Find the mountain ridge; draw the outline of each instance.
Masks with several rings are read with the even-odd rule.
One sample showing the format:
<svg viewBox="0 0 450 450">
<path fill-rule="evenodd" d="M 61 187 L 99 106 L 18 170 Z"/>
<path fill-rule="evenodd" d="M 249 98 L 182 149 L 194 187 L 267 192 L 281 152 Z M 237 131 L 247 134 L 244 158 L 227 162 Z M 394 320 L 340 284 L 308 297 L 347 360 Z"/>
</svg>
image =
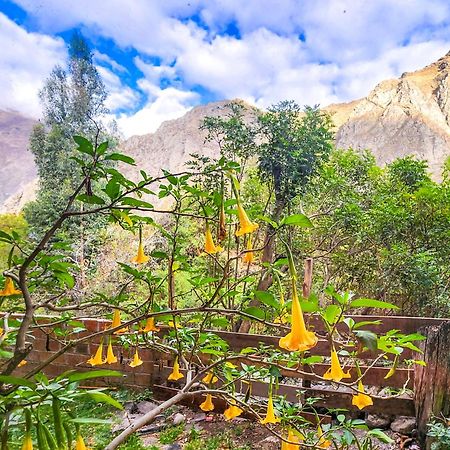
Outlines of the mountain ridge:
<svg viewBox="0 0 450 450">
<path fill-rule="evenodd" d="M 450 153 L 450 52 L 437 61 L 417 71 L 403 73 L 400 77 L 382 81 L 375 86 L 366 97 L 345 103 L 333 104 L 322 108 L 331 114 L 336 127 L 336 144 L 338 148 L 370 149 L 379 164 L 386 164 L 399 157 L 410 155 L 427 160 L 433 177 L 439 180 L 442 166 Z M 192 152 L 212 157 L 218 155 L 219 149 L 217 143 L 205 142 L 205 132 L 199 129 L 204 117 L 223 113 L 222 107 L 231 100 L 224 100 L 195 107 L 179 118 L 163 122 L 155 132 L 129 138 L 120 144 L 120 150 L 136 159 L 137 166 L 151 175 L 157 175 L 162 167 L 172 172 L 181 171 Z M 22 208 L 24 203 L 33 197 L 36 187 L 36 171 L 31 153 L 26 150 L 32 126 L 36 122 L 13 113 L 0 111 L 0 157 L 6 162 L 0 170 L 0 212 L 16 212 Z M 15 177 L 9 177 L 11 171 L 15 172 Z M 127 174 L 133 176 L 133 171 Z"/>
</svg>

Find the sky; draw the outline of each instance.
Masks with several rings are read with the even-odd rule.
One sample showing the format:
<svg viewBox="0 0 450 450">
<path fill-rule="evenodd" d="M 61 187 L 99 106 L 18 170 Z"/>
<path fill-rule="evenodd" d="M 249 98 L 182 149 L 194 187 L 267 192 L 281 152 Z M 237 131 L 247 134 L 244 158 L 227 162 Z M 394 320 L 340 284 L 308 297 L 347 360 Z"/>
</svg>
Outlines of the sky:
<svg viewBox="0 0 450 450">
<path fill-rule="evenodd" d="M 163 121 L 180 117 L 194 106 L 217 100 L 240 98 L 262 109 L 284 100 L 294 100 L 301 105 L 326 105 L 364 97 L 382 80 L 400 76 L 403 72 L 416 70 L 439 59 L 450 50 L 450 0 L 0 0 L 0 109 L 13 110 L 38 119 L 41 113 L 38 93 L 55 64 L 65 66 L 67 59 L 67 43 L 75 29 L 82 32 L 92 49 L 95 63 L 109 93 L 107 105 L 125 137 L 153 132 Z"/>
</svg>

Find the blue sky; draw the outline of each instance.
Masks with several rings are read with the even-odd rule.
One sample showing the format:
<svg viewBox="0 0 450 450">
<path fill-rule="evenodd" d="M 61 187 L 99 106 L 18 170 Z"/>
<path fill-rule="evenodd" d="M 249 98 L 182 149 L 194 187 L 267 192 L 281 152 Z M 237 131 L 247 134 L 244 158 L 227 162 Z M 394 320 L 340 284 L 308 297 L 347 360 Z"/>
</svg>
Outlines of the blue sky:
<svg viewBox="0 0 450 450">
<path fill-rule="evenodd" d="M 126 136 L 154 131 L 162 121 L 178 117 L 196 105 L 216 100 L 240 98 L 262 108 L 285 99 L 292 99 L 301 104 L 327 104 L 355 99 L 364 96 L 379 82 L 422 67 L 445 55 L 450 49 L 450 2 L 446 0 L 154 0 L 0 0 L 0 109 L 13 109 L 33 117 L 39 117 L 40 109 L 37 93 L 55 64 L 64 65 L 67 57 L 66 42 L 75 28 L 81 30 L 92 47 L 98 69 L 110 93 L 108 107 Z"/>
</svg>

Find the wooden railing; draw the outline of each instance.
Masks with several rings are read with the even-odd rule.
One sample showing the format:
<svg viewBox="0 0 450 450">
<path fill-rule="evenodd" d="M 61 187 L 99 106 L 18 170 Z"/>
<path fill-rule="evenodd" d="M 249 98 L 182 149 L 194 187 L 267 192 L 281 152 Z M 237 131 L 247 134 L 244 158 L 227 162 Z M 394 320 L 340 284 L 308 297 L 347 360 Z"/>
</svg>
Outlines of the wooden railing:
<svg viewBox="0 0 450 450">
<path fill-rule="evenodd" d="M 140 367 L 133 369 L 128 366 L 130 354 L 122 353 L 118 363 L 107 367 L 124 372 L 125 377 L 119 384 L 137 388 L 151 388 L 155 394 L 163 396 L 172 395 L 177 385 L 166 382 L 173 363 L 169 356 L 147 349 L 141 349 L 139 354 L 144 362 Z M 319 399 L 316 405 L 325 408 L 340 408 L 353 409 L 351 403 L 352 393 L 350 389 L 338 388 L 335 384 L 324 381 L 317 383 L 314 375 L 304 375 L 293 369 L 281 371 L 284 378 L 276 394 L 285 395 L 289 401 L 298 401 L 300 390 L 302 398 L 314 397 Z M 387 316 L 351 316 L 356 322 L 365 321 L 380 321 L 380 325 L 370 325 L 363 327 L 381 335 L 392 328 L 406 334 L 415 333 L 427 327 L 450 322 L 446 319 Z M 372 386 L 376 389 L 406 387 L 412 390 L 414 386 L 415 368 L 399 367 L 391 378 L 385 379 L 388 369 L 378 366 L 370 368 L 364 379 L 365 386 Z M 45 371 L 49 376 L 55 376 L 69 369 L 85 370 L 89 367 L 85 361 L 96 351 L 99 342 L 90 342 L 78 345 L 53 362 Z M 28 358 L 28 364 L 21 369 L 24 373 L 38 363 L 43 361 L 61 347 L 49 329 L 34 329 L 34 348 Z M 218 331 L 213 331 L 225 340 L 234 352 L 247 347 L 257 347 L 261 344 L 278 346 L 279 337 L 263 335 Z M 369 412 L 382 413 L 388 412 L 392 415 L 415 415 L 415 409 L 413 395 L 394 398 L 374 398 L 374 404 L 364 410 Z M 88 332 L 96 332 L 102 330 L 108 321 L 85 318 L 84 322 Z M 330 347 L 328 341 L 320 339 L 316 347 L 311 350 L 312 355 L 330 356 Z M 252 389 L 253 395 L 267 397 L 268 387 L 265 383 L 255 382 Z M 308 320 L 318 335 L 325 335 L 321 320 L 311 315 Z M 313 366 L 312 371 L 322 376 L 328 368 L 327 364 L 320 363 Z M 369 366 L 374 355 L 367 351 L 364 356 Z M 401 358 L 412 358 L 412 352 L 406 349 Z M 117 346 L 115 350 L 119 355 L 124 350 Z M 103 382 L 113 384 L 118 380 L 112 379 Z M 202 401 L 201 398 L 192 398 L 193 403 Z M 355 370 L 351 370 L 353 380 L 355 377 Z M 299 368 L 304 371 L 308 370 L 308 366 Z M 245 362 L 246 355 L 241 360 Z"/>
</svg>

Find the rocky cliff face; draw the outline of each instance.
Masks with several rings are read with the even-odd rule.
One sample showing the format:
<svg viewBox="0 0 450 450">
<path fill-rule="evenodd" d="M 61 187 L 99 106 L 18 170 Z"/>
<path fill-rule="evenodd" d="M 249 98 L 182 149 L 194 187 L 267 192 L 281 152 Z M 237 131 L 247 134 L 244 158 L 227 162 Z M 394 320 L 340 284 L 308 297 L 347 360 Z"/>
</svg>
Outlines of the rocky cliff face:
<svg viewBox="0 0 450 450">
<path fill-rule="evenodd" d="M 450 53 L 438 61 L 418 71 L 404 74 L 398 79 L 383 81 L 371 91 L 367 97 L 348 103 L 331 105 L 323 109 L 331 113 L 337 129 L 336 144 L 339 148 L 372 149 L 379 164 L 387 163 L 399 157 L 411 154 L 428 161 L 430 169 L 436 179 L 440 178 L 442 164 L 450 154 Z M 228 102 L 224 101 L 195 107 L 183 117 L 163 123 L 155 133 L 130 138 L 123 143 L 121 150 L 135 158 L 138 167 L 153 175 L 157 175 L 162 167 L 174 172 L 180 171 L 193 152 L 212 157 L 218 154 L 217 144 L 204 142 L 204 134 L 199 128 L 204 117 L 223 113 L 222 107 Z M 28 136 L 34 122 L 16 114 L 0 112 L 0 157 L 4 162 L 0 167 L 0 210 L 17 211 L 23 206 L 24 201 L 29 199 L 35 188 L 35 169 L 31 154 L 26 151 Z"/>
<path fill-rule="evenodd" d="M 17 113 L 0 110 L 0 212 L 5 211 L 15 212 L 23 207 L 26 201 L 31 200 L 35 190 L 34 186 L 37 174 L 33 156 L 28 150 L 28 143 L 30 134 L 33 127 L 36 122 Z"/>
<path fill-rule="evenodd" d="M 379 164 L 387 163 L 397 158 L 411 154 L 428 161 L 430 170 L 435 178 L 439 179 L 444 161 L 450 154 L 450 53 L 443 58 L 419 71 L 404 74 L 398 79 L 383 81 L 365 98 L 348 105 L 333 105 L 327 108 L 331 112 L 335 111 L 339 126 L 336 136 L 336 145 L 341 148 L 372 149 Z"/>
</svg>

